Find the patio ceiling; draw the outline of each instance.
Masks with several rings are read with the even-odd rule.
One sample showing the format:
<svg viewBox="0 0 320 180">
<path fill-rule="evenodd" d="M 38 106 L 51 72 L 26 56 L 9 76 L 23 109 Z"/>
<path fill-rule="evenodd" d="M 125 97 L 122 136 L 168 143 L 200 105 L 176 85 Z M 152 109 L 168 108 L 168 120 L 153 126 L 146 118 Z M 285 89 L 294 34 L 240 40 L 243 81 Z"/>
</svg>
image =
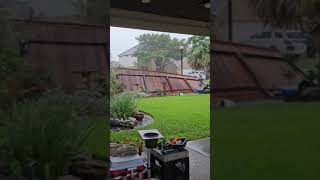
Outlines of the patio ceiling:
<svg viewBox="0 0 320 180">
<path fill-rule="evenodd" d="M 111 0 L 111 20 L 111 26 L 115 26 L 122 27 L 143 29 L 170 32 L 191 34 L 204 35 L 208 35 L 209 31 L 210 9 L 204 7 L 203 0 L 153 0 L 149 3 L 145 4 L 140 0 Z"/>
<path fill-rule="evenodd" d="M 163 16 L 167 16 L 179 18 L 183 18 L 192 20 L 208 22 L 209 20 L 209 9 L 203 7 L 203 0 L 151 0 L 151 2 L 147 4 L 143 4 L 141 0 L 111 0 L 111 8 L 125 9 L 125 10 L 142 12 L 147 13 L 155 14 Z"/>
</svg>

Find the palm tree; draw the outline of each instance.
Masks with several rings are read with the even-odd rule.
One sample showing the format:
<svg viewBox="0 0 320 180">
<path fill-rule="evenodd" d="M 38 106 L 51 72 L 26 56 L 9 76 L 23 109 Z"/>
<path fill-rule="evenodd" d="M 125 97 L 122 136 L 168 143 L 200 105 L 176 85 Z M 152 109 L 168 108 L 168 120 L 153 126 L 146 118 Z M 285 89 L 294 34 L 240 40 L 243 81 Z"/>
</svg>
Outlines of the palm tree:
<svg viewBox="0 0 320 180">
<path fill-rule="evenodd" d="M 301 30 L 310 34 L 314 44 L 315 48 L 318 53 L 320 52 L 320 0 L 250 0 L 250 4 L 255 8 L 258 15 L 264 22 L 266 25 L 270 25 L 272 27 L 278 27 L 283 28 L 281 27 L 297 28 Z M 319 72 L 316 73 L 319 77 L 316 78 L 320 80 L 320 60 L 319 63 L 319 68 L 317 68 Z"/>
<path fill-rule="evenodd" d="M 281 27 L 297 28 L 302 30 L 306 32 L 312 33 L 313 36 L 320 36 L 320 4 L 320 0 L 250 0 L 250 5 L 252 5 L 256 10 L 257 15 L 263 20 L 266 25 L 271 25 L 271 27 L 278 27 L 283 28 Z M 320 43 L 317 43 L 319 48 L 320 50 Z"/>
<path fill-rule="evenodd" d="M 250 0 L 250 4 L 254 6 L 256 9 L 258 16 L 263 19 L 265 23 L 270 25 L 279 27 L 288 26 L 303 27 L 306 22 L 305 20 L 314 20 L 316 15 L 320 16 L 320 12 L 317 12 L 320 4 L 318 0 Z"/>
<path fill-rule="evenodd" d="M 186 53 L 188 60 L 188 62 L 193 69 L 200 70 L 205 70 L 208 78 L 210 76 L 208 76 L 210 61 L 209 48 L 210 42 L 208 37 L 202 36 L 193 36 L 189 38 L 187 42 L 187 48 Z"/>
</svg>

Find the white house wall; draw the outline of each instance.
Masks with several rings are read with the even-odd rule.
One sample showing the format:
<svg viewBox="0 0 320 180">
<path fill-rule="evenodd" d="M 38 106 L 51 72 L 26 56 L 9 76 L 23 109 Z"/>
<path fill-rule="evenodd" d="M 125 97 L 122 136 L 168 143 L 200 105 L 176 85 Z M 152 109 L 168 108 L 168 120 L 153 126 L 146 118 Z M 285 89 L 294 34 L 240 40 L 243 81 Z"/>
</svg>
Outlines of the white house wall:
<svg viewBox="0 0 320 180">
<path fill-rule="evenodd" d="M 121 67 L 134 68 L 136 67 L 137 59 L 136 57 L 129 55 L 131 56 L 123 56 L 119 57 L 119 63 Z"/>
</svg>

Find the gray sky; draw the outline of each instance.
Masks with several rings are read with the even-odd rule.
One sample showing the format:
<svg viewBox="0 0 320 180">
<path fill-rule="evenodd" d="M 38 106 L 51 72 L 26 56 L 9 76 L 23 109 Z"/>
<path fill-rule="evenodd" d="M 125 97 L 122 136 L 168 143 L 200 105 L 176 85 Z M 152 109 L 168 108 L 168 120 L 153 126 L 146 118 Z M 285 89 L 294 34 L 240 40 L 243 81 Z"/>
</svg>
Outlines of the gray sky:
<svg viewBox="0 0 320 180">
<path fill-rule="evenodd" d="M 110 44 L 111 60 L 116 61 L 118 61 L 118 55 L 134 46 L 138 44 L 137 40 L 135 38 L 140 35 L 142 34 L 149 33 L 156 33 L 160 34 L 161 33 L 170 34 L 171 37 L 174 37 L 178 39 L 182 39 L 190 37 L 191 35 L 182 34 L 170 33 L 154 31 L 150 31 L 134 29 L 125 28 L 111 27 L 110 30 Z"/>
</svg>

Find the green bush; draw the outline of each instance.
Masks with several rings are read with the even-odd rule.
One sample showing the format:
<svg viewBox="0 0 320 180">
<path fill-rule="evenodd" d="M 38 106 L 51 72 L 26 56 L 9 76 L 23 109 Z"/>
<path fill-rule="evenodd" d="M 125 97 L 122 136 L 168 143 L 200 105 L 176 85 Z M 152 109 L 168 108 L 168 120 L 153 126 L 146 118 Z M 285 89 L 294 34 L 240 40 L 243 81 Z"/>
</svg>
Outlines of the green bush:
<svg viewBox="0 0 320 180">
<path fill-rule="evenodd" d="M 103 116 L 107 114 L 108 112 L 108 99 L 110 99 L 97 91 L 89 90 L 83 90 L 77 92 L 72 95 L 70 95 L 70 102 L 73 106 L 76 112 L 77 112 L 81 115 L 94 116 Z"/>
<path fill-rule="evenodd" d="M 110 111 L 110 113 L 111 117 L 115 118 L 119 118 L 126 119 L 131 116 L 133 115 L 133 113 L 137 111 L 137 104 L 138 98 L 140 98 L 139 94 L 132 92 L 124 92 L 122 93 L 113 95 L 111 98 Z"/>
<path fill-rule="evenodd" d="M 60 98 L 49 96 L 51 97 L 43 97 L 36 101 L 30 101 L 18 104 L 13 108 L 13 112 L 10 118 L 9 124 L 4 127 L 1 130 L 4 135 L 1 139 L 1 146 L 0 161 L 5 162 L 10 168 L 10 175 L 32 176 L 47 180 L 54 179 L 58 176 L 66 174 L 67 172 L 70 157 L 84 150 L 84 144 L 87 138 L 91 134 L 95 121 L 86 121 L 74 111 L 73 107 L 65 103 L 64 97 L 60 95 Z"/>
<path fill-rule="evenodd" d="M 62 103 L 71 107 L 78 115 L 85 116 L 105 116 L 108 112 L 108 98 L 97 91 L 84 90 L 78 91 L 72 94 L 67 94 L 60 90 L 52 90 L 43 94 L 43 96 L 45 96 L 49 99 L 54 103 L 58 103 L 56 102 Z"/>
<path fill-rule="evenodd" d="M 111 68 L 110 73 L 110 94 L 111 96 L 124 91 L 125 87 L 126 86 L 122 83 L 118 81 L 120 80 L 117 79 L 116 71 L 115 73 L 114 69 Z"/>
</svg>

